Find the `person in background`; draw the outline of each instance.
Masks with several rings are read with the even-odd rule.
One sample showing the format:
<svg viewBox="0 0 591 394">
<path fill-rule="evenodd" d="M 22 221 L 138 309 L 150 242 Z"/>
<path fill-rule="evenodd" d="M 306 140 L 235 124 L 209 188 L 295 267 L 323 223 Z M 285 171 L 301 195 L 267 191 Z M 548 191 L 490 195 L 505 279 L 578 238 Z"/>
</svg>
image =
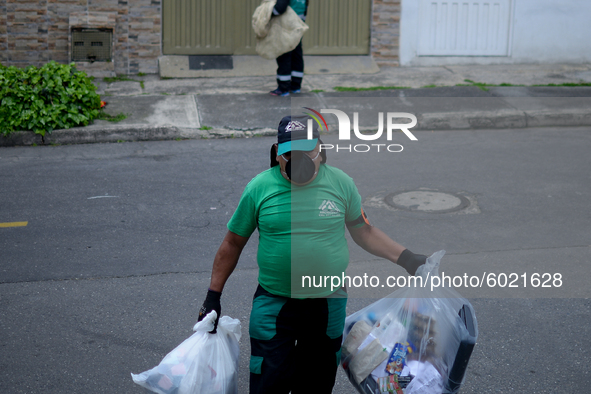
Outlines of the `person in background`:
<svg viewBox="0 0 591 394">
<path fill-rule="evenodd" d="M 304 74 L 304 63 L 302 47 L 301 39 L 299 43 L 292 51 L 283 54 L 276 59 L 278 67 L 277 72 L 277 80 L 278 88 L 270 92 L 271 95 L 278 96 L 289 96 L 290 93 L 300 93 L 302 81 Z M 301 19 L 305 21 L 308 7 L 308 0 L 278 0 L 273 10 L 273 15 L 276 16 L 283 14 L 289 5 Z"/>
</svg>

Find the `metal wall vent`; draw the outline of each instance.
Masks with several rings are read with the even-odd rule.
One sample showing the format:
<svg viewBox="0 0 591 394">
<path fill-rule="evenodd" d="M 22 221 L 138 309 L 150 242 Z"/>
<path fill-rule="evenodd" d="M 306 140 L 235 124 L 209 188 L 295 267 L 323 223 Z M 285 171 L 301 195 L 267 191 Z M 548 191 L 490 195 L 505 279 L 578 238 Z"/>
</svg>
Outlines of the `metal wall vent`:
<svg viewBox="0 0 591 394">
<path fill-rule="evenodd" d="M 72 61 L 77 62 L 112 61 L 112 29 L 99 29 L 77 28 L 71 30 L 72 38 Z"/>
</svg>

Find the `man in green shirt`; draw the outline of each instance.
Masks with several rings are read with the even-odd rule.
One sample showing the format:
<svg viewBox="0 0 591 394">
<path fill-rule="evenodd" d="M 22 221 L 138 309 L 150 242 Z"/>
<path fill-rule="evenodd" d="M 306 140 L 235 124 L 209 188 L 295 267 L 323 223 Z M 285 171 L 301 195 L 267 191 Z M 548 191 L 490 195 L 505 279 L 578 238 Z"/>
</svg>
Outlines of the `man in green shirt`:
<svg viewBox="0 0 591 394">
<path fill-rule="evenodd" d="M 214 259 L 210 288 L 199 315 L 200 320 L 212 310 L 221 311 L 220 298 L 225 283 L 236 266 L 240 255 L 251 234 L 258 228 L 259 240 L 257 259 L 259 270 L 259 285 L 254 296 L 249 328 L 251 347 L 250 372 L 250 393 L 331 393 L 340 359 L 340 348 L 346 313 L 346 288 L 333 289 L 330 282 L 317 287 L 301 278 L 342 277 L 350 260 L 345 235 L 346 227 L 355 242 L 370 253 L 387 259 L 402 266 L 411 274 L 426 260 L 426 256 L 414 254 L 391 239 L 379 229 L 370 225 L 361 206 L 361 198 L 352 179 L 339 169 L 327 165 L 325 152 L 321 152 L 318 129 L 314 128 L 310 140 L 307 131 L 308 117 L 285 116 L 278 126 L 278 142 L 271 149 L 271 168 L 254 177 L 245 188 L 237 208 L 228 224 L 228 231 Z"/>
</svg>

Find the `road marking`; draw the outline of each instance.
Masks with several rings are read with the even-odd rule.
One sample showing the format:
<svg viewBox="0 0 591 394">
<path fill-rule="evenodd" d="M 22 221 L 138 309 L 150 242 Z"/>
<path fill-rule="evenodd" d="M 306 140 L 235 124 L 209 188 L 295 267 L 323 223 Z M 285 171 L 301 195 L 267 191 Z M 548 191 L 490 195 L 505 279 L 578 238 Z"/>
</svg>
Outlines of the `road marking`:
<svg viewBox="0 0 591 394">
<path fill-rule="evenodd" d="M 29 221 L 25 221 L 23 222 L 14 222 L 0 223 L 0 228 L 18 227 L 22 227 L 27 226 L 28 222 Z"/>
<path fill-rule="evenodd" d="M 104 196 L 96 196 L 87 198 L 87 199 L 91 199 L 106 198 L 117 198 L 120 196 L 112 196 L 106 195 Z"/>
</svg>

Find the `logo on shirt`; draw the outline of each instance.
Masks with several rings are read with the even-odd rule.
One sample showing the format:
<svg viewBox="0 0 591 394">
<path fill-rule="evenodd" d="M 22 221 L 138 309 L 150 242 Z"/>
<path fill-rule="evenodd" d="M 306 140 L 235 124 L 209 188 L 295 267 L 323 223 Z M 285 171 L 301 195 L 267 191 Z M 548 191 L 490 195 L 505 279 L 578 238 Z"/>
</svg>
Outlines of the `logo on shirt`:
<svg viewBox="0 0 591 394">
<path fill-rule="evenodd" d="M 319 217 L 322 217 L 337 216 L 341 214 L 341 212 L 338 208 L 335 202 L 330 200 L 324 200 L 320 206 L 319 207 Z"/>
</svg>

